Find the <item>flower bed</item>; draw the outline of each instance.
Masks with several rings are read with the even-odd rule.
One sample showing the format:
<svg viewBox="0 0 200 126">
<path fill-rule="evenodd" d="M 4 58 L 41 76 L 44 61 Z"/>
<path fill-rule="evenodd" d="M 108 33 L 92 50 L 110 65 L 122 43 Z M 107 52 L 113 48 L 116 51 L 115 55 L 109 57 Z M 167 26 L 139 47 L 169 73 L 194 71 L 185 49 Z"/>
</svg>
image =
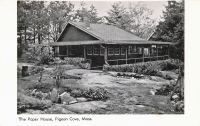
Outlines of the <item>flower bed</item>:
<svg viewBox="0 0 200 126">
<path fill-rule="evenodd" d="M 169 59 L 167 60 L 157 61 L 153 61 L 138 63 L 133 64 L 117 65 L 104 65 L 103 68 L 104 71 L 109 71 L 126 72 L 132 72 L 136 73 L 149 75 L 154 76 L 161 76 L 159 72 L 158 71 L 170 70 L 177 69 L 178 69 L 179 65 L 181 62 L 180 60 L 174 59 Z"/>
</svg>

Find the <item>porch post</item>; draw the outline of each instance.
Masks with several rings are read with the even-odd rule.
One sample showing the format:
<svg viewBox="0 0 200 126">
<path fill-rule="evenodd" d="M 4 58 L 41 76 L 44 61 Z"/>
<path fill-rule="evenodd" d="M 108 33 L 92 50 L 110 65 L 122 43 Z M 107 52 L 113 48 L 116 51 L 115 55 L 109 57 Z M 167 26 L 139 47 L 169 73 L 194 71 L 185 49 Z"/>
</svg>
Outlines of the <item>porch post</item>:
<svg viewBox="0 0 200 126">
<path fill-rule="evenodd" d="M 156 45 L 156 51 L 157 55 L 156 53 L 157 59 L 158 61 L 158 45 Z"/>
<path fill-rule="evenodd" d="M 84 52 L 84 61 L 86 61 L 86 46 L 83 46 Z"/>
<path fill-rule="evenodd" d="M 126 64 L 128 64 L 127 60 L 128 58 L 128 46 L 126 44 L 125 48 L 126 46 Z"/>
<path fill-rule="evenodd" d="M 170 45 L 168 45 L 168 58 L 169 60 L 170 49 Z"/>
<path fill-rule="evenodd" d="M 143 63 L 144 61 L 144 45 L 142 45 L 142 53 Z"/>
<path fill-rule="evenodd" d="M 68 51 L 69 49 L 67 45 L 66 47 L 67 49 L 66 54 L 67 52 L 67 58 L 68 56 Z"/>
<path fill-rule="evenodd" d="M 108 58 L 108 54 L 107 49 L 108 49 L 107 45 L 105 45 L 104 52 L 104 58 L 105 64 L 108 64 L 107 60 Z"/>
<path fill-rule="evenodd" d="M 150 62 L 151 60 L 151 50 L 152 46 L 151 48 L 152 45 L 150 45 L 150 51 L 149 49 L 150 56 L 149 54 L 150 58 Z"/>
<path fill-rule="evenodd" d="M 59 47 L 57 45 L 55 48 L 55 52 L 56 56 L 59 56 Z"/>
</svg>

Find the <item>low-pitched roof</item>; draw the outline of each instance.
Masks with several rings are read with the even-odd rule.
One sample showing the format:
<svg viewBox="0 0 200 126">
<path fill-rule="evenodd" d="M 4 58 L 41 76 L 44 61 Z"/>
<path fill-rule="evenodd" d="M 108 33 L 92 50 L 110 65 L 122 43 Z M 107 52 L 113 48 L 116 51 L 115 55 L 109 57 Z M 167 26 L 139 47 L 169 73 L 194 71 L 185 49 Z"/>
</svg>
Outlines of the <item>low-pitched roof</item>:
<svg viewBox="0 0 200 126">
<path fill-rule="evenodd" d="M 88 29 L 86 28 L 84 23 L 82 22 L 70 22 L 70 24 L 74 25 L 76 27 L 80 28 L 85 31 L 86 31 L 96 36 L 102 40 L 106 40 L 104 41 L 111 40 L 145 40 L 131 33 L 121 29 L 117 27 L 112 25 L 100 24 L 96 24 L 92 23 L 90 24 L 90 28 Z"/>
<path fill-rule="evenodd" d="M 99 24 L 95 24 L 91 23 L 89 29 L 84 26 L 86 25 L 82 22 L 68 22 L 65 27 L 64 29 L 66 29 L 67 25 L 71 24 L 72 25 L 85 32 L 95 37 L 100 40 L 94 41 L 95 40 L 87 41 L 71 41 L 63 42 L 65 41 L 50 43 L 50 45 L 55 46 L 72 45 L 80 45 L 97 44 L 171 44 L 170 42 L 152 41 L 148 41 L 137 36 L 131 33 L 121 29 L 115 26 L 111 25 Z M 62 34 L 63 34 L 64 30 L 63 30 L 58 38 L 58 41 Z"/>
</svg>

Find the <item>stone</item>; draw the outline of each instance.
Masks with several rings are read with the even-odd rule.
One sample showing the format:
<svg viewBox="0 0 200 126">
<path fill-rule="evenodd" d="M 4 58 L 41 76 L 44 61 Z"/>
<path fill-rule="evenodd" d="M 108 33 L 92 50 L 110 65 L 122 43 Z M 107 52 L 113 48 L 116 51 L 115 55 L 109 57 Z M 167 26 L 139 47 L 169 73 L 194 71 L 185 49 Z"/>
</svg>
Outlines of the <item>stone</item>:
<svg viewBox="0 0 200 126">
<path fill-rule="evenodd" d="M 86 102 L 88 100 L 86 98 L 82 97 L 76 99 L 78 103 L 79 102 Z"/>
<path fill-rule="evenodd" d="M 51 93 L 51 99 L 52 103 L 57 103 L 58 101 L 58 92 L 56 88 L 53 88 L 52 92 Z"/>
<path fill-rule="evenodd" d="M 152 90 L 150 91 L 151 95 L 155 95 L 155 92 Z"/>
<path fill-rule="evenodd" d="M 44 98 L 43 97 L 43 95 L 41 91 L 37 93 L 36 97 L 40 99 Z"/>
<path fill-rule="evenodd" d="M 76 100 L 74 101 L 70 101 L 69 104 L 73 104 L 78 102 Z"/>
<path fill-rule="evenodd" d="M 179 98 L 179 96 L 178 95 L 174 95 L 173 94 L 172 99 L 174 99 L 174 100 Z"/>
<path fill-rule="evenodd" d="M 43 100 L 47 98 L 48 94 L 49 93 L 42 93 L 43 95 L 43 99 L 42 97 Z"/>
<path fill-rule="evenodd" d="M 67 92 L 63 92 L 60 96 L 65 96 L 63 95 L 67 94 Z"/>
<path fill-rule="evenodd" d="M 67 92 L 65 92 L 60 95 L 61 101 L 61 103 L 65 103 L 64 102 L 68 103 L 72 101 L 76 101 L 76 99 L 75 98 L 70 96 Z"/>
<path fill-rule="evenodd" d="M 32 96 L 36 96 L 35 95 L 37 89 L 34 89 L 31 93 Z"/>
</svg>

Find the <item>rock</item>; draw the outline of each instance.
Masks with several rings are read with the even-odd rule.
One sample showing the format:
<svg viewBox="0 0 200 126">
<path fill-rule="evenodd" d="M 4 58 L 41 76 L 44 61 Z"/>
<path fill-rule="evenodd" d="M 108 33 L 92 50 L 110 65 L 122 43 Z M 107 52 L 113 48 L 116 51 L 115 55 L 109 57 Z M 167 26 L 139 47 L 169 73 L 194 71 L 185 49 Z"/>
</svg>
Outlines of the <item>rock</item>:
<svg viewBox="0 0 200 126">
<path fill-rule="evenodd" d="M 69 104 L 73 104 L 78 102 L 76 100 L 74 101 L 70 101 Z"/>
<path fill-rule="evenodd" d="M 174 99 L 174 100 L 179 98 L 179 96 L 178 95 L 174 95 L 173 94 L 172 99 Z"/>
<path fill-rule="evenodd" d="M 56 88 L 53 88 L 52 92 L 51 93 L 51 99 L 52 103 L 57 103 L 58 101 L 58 92 Z"/>
<path fill-rule="evenodd" d="M 64 102 L 62 103 L 65 105 L 68 103 Z"/>
<path fill-rule="evenodd" d="M 67 92 L 63 92 L 60 96 L 65 96 L 63 95 L 67 94 Z"/>
<path fill-rule="evenodd" d="M 82 97 L 76 99 L 78 103 L 79 102 L 86 102 L 88 100 L 86 98 Z"/>
<path fill-rule="evenodd" d="M 50 99 L 51 97 L 51 92 L 47 93 L 46 99 Z"/>
<path fill-rule="evenodd" d="M 172 80 L 172 77 L 167 74 L 166 73 L 165 79 L 170 80 Z"/>
<path fill-rule="evenodd" d="M 48 93 L 42 93 L 43 95 L 43 99 L 42 97 L 43 100 L 47 98 Z"/>
<path fill-rule="evenodd" d="M 60 95 L 61 101 L 61 103 L 65 103 L 64 102 L 68 103 L 72 101 L 76 101 L 76 99 L 75 98 L 70 96 L 68 93 L 65 92 Z"/>
<path fill-rule="evenodd" d="M 37 89 L 34 89 L 31 93 L 32 96 L 36 96 L 35 95 Z"/>
<path fill-rule="evenodd" d="M 92 101 L 94 99 L 90 98 L 86 98 L 88 102 L 89 101 Z"/>
<path fill-rule="evenodd" d="M 151 95 L 155 95 L 155 92 L 152 90 L 150 91 Z"/>
<path fill-rule="evenodd" d="M 36 97 L 40 99 L 44 98 L 43 97 L 43 95 L 41 91 L 37 93 Z"/>
</svg>

